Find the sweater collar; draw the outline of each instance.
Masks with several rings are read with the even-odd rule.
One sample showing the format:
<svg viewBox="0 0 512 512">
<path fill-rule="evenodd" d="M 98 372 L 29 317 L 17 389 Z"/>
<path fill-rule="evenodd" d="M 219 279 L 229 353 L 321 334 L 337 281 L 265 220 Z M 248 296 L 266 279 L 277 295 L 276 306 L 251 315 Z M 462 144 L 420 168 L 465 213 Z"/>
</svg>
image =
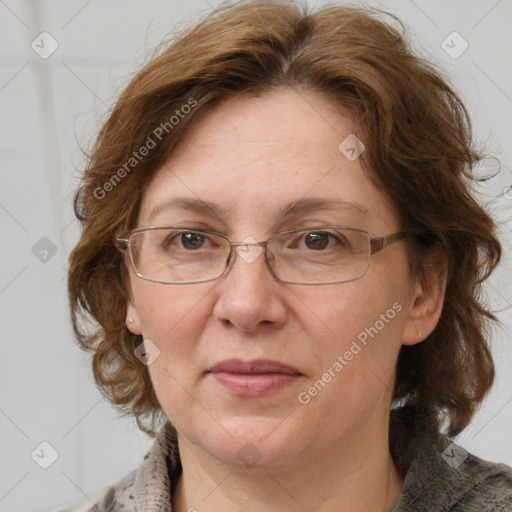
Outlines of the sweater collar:
<svg viewBox="0 0 512 512">
<path fill-rule="evenodd" d="M 145 512 L 172 512 L 171 495 L 172 489 L 180 477 L 182 470 L 179 455 L 177 432 L 168 420 L 159 431 L 150 449 L 146 454 L 142 463 L 135 475 L 134 492 L 136 511 Z"/>
</svg>

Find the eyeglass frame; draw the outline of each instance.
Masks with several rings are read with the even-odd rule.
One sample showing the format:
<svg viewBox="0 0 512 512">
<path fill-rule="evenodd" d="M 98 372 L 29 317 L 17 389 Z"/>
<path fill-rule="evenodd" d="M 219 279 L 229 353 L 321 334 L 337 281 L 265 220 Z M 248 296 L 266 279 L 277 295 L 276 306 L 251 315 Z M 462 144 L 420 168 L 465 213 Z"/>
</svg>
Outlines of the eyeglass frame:
<svg viewBox="0 0 512 512">
<path fill-rule="evenodd" d="M 378 237 L 373 237 L 366 231 L 361 229 L 344 226 L 329 225 L 309 228 L 300 228 L 277 233 L 268 238 L 267 240 L 259 242 L 241 242 L 231 241 L 226 235 L 213 231 L 192 228 L 184 226 L 153 226 L 137 228 L 132 230 L 123 237 L 115 237 L 118 249 L 124 254 L 128 253 L 133 270 L 138 277 L 147 281 L 163 284 L 181 285 L 188 284 L 197 284 L 214 281 L 224 276 L 236 259 L 233 255 L 237 248 L 243 246 L 259 246 L 263 248 L 266 266 L 278 281 L 289 284 L 306 285 L 316 285 L 339 284 L 354 281 L 363 278 L 368 272 L 371 262 L 373 256 L 384 250 L 396 242 L 400 241 L 411 235 L 419 234 L 418 230 L 404 230 L 394 233 Z M 354 278 L 340 281 L 313 283 L 304 283 L 284 280 L 277 276 L 268 258 L 267 250 L 268 242 L 274 238 L 286 234 L 290 234 L 305 231 L 320 231 L 326 229 L 340 229 L 356 231 L 363 233 L 368 237 L 370 244 L 370 253 L 367 266 L 363 274 Z M 133 260 L 133 254 L 130 248 L 130 238 L 135 234 L 156 230 L 162 230 L 167 229 L 187 230 L 194 232 L 219 236 L 227 241 L 230 247 L 230 251 L 223 272 L 217 277 L 205 280 L 197 281 L 190 281 L 170 282 L 147 278 L 139 273 Z"/>
</svg>

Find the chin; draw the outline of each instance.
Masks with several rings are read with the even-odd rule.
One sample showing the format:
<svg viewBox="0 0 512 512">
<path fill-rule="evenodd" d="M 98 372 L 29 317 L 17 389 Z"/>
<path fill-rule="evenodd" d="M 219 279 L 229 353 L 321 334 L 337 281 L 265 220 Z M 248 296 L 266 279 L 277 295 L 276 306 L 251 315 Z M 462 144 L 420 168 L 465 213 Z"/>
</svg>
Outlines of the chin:
<svg viewBox="0 0 512 512">
<path fill-rule="evenodd" d="M 226 464 L 256 471 L 259 469 L 264 470 L 280 467 L 285 461 L 289 462 L 298 452 L 301 444 L 298 437 L 300 433 L 295 427 L 294 432 L 290 431 L 290 424 L 281 418 L 261 416 L 248 416 L 233 416 L 222 421 L 214 427 L 209 425 L 206 432 L 201 432 L 196 429 L 193 443 L 209 452 L 212 457 Z"/>
</svg>

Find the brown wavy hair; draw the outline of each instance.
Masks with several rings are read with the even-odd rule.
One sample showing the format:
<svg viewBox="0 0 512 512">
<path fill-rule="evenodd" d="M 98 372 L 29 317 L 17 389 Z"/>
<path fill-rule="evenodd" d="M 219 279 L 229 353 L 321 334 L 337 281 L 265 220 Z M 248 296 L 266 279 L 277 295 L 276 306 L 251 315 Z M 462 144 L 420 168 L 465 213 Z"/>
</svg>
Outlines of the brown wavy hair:
<svg viewBox="0 0 512 512">
<path fill-rule="evenodd" d="M 499 263 L 501 252 L 494 221 L 475 200 L 472 169 L 482 156 L 473 148 L 470 118 L 461 100 L 440 72 L 410 49 L 403 25 L 393 16 L 378 11 L 351 7 L 329 6 L 313 12 L 307 7 L 284 1 L 257 2 L 251 1 L 221 8 L 164 45 L 133 78 L 113 108 L 94 145 L 73 204 L 82 228 L 81 238 L 71 254 L 68 286 L 74 332 L 81 347 L 92 353 L 93 374 L 100 390 L 120 411 L 135 417 L 140 428 L 153 437 L 157 419 L 165 419 L 146 368 L 133 353 L 143 338 L 129 332 L 125 324 L 128 288 L 121 255 L 115 244 L 115 235 L 134 228 L 141 198 L 146 186 L 180 141 L 185 130 L 201 110 L 214 101 L 240 94 L 263 95 L 278 87 L 319 92 L 354 115 L 357 135 L 367 146 L 361 158 L 365 171 L 395 205 L 404 229 L 422 229 L 426 236 L 409 238 L 406 242 L 412 279 L 422 279 L 435 262 L 433 246 L 442 246 L 448 261 L 448 277 L 444 306 L 437 327 L 425 341 L 413 346 L 403 346 L 398 357 L 393 409 L 409 410 L 440 425 L 444 422 L 449 435 L 456 435 L 466 427 L 494 381 L 494 367 L 488 343 L 490 321 L 498 321 L 482 301 L 482 283 Z M 148 136 L 157 144 L 142 158 L 140 148 L 148 145 Z M 396 438 L 399 427 L 390 422 Z"/>
</svg>

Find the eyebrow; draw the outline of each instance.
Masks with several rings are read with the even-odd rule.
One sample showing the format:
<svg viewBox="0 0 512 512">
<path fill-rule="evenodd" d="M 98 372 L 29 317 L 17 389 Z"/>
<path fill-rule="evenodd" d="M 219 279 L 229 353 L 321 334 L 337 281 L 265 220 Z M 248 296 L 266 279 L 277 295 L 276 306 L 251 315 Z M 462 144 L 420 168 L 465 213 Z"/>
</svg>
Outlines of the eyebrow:
<svg viewBox="0 0 512 512">
<path fill-rule="evenodd" d="M 355 212 L 367 218 L 370 212 L 366 207 L 356 202 L 349 202 L 342 200 L 337 200 L 312 197 L 314 198 L 304 198 L 288 203 L 285 207 L 280 208 L 277 216 L 278 220 L 282 220 L 286 218 L 298 216 L 302 214 L 321 210 L 338 211 L 342 210 Z M 221 207 L 211 202 L 194 198 L 178 197 L 154 207 L 149 215 L 148 220 L 165 210 L 176 208 L 195 211 L 202 214 L 219 218 L 227 218 L 227 212 Z"/>
<path fill-rule="evenodd" d="M 280 209 L 279 217 L 282 218 L 297 216 L 304 213 L 321 210 L 332 210 L 330 211 L 342 210 L 353 211 L 367 217 L 369 214 L 369 210 L 365 207 L 356 202 L 349 202 L 342 200 L 336 200 L 320 198 L 304 198 L 290 203 L 284 208 Z"/>
</svg>

